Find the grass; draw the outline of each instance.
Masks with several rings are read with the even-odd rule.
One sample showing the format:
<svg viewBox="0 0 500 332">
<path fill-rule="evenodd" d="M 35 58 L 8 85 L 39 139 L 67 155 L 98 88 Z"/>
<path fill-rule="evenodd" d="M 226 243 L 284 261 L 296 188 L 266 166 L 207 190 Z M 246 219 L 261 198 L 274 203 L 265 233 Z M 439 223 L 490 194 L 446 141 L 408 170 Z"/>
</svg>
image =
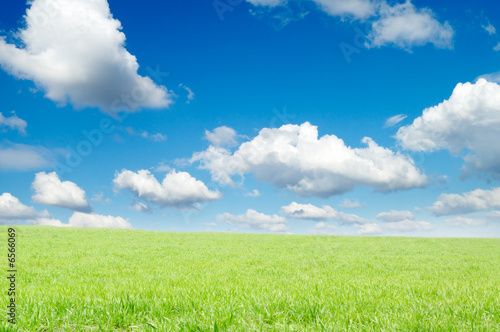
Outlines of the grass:
<svg viewBox="0 0 500 332">
<path fill-rule="evenodd" d="M 500 239 L 481 239 L 318 236 L 208 233 L 177 233 L 130 230 L 17 226 L 18 266 L 17 324 L 15 330 L 4 318 L 0 323 L 1 331 L 269 331 L 500 331 Z M 7 270 L 7 226 L 1 226 L 5 261 L 2 266 Z M 1 308 L 5 317 L 8 285 L 5 277 L 0 285 L 4 289 Z"/>
</svg>

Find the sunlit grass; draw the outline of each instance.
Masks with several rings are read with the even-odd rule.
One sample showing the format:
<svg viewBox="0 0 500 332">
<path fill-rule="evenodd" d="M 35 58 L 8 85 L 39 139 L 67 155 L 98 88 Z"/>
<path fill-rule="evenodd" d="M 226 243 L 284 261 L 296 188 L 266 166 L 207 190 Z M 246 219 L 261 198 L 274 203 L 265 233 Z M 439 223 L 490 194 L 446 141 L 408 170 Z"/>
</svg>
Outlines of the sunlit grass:
<svg viewBox="0 0 500 332">
<path fill-rule="evenodd" d="M 456 239 L 388 237 L 353 237 L 205 233 L 175 233 L 132 230 L 92 229 L 19 226 L 17 230 L 18 257 L 17 304 L 18 323 L 15 331 L 124 331 L 147 330 L 170 331 L 492 331 L 500 331 L 500 239 Z M 7 227 L 1 226 L 5 261 L 2 265 L 7 271 Z M 3 294 L 1 307 L 5 317 L 7 280 L 2 278 Z M 4 317 L 0 325 L 0 330 L 8 330 L 11 326 Z"/>
</svg>

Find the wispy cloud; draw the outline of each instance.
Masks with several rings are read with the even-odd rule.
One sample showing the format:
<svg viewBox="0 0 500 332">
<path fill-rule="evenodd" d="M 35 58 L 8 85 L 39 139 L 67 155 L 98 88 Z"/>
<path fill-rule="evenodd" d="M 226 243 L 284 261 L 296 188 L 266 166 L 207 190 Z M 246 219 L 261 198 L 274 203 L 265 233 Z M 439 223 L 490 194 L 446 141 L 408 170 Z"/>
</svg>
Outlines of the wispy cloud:
<svg viewBox="0 0 500 332">
<path fill-rule="evenodd" d="M 2 129 L 6 127 L 10 128 L 12 130 L 16 130 L 20 133 L 22 134 L 26 134 L 27 121 L 20 119 L 13 111 L 11 116 L 9 117 L 5 117 L 0 111 L 0 129 Z"/>
<path fill-rule="evenodd" d="M 407 118 L 407 116 L 403 114 L 398 114 L 387 119 L 384 125 L 384 128 L 392 127 L 399 123 L 405 119 Z"/>
<path fill-rule="evenodd" d="M 348 209 L 361 207 L 361 205 L 359 201 L 357 199 L 353 201 L 349 199 L 345 199 L 338 205 L 342 208 Z"/>
<path fill-rule="evenodd" d="M 188 103 L 189 104 L 193 99 L 194 101 L 195 95 L 191 88 L 188 87 L 181 83 L 180 85 L 179 83 L 179 87 L 184 88 L 188 94 L 186 103 Z"/>
</svg>

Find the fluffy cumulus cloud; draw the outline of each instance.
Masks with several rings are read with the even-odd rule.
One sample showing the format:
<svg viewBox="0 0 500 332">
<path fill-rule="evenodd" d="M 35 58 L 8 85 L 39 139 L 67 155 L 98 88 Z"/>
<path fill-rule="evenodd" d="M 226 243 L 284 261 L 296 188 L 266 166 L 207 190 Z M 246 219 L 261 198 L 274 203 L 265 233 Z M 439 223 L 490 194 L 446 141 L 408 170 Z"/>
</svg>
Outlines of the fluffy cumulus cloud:
<svg viewBox="0 0 500 332">
<path fill-rule="evenodd" d="M 445 193 L 440 195 L 437 200 L 429 209 L 439 216 L 446 215 L 455 215 L 473 212 L 477 211 L 488 210 L 496 208 L 500 208 L 500 188 L 493 188 L 489 190 L 478 189 L 462 194 L 447 194 Z"/>
<path fill-rule="evenodd" d="M 445 220 L 445 224 L 451 227 L 471 227 L 484 226 L 487 224 L 486 221 L 482 220 L 467 218 L 461 217 L 457 217 L 455 218 L 447 219 Z"/>
<path fill-rule="evenodd" d="M 54 219 L 46 209 L 41 212 L 36 211 L 33 207 L 27 206 L 21 203 L 20 200 L 9 193 L 3 193 L 0 197 L 0 223 L 11 223 L 24 221 L 28 224 L 35 225 L 66 227 L 100 227 L 123 228 L 132 228 L 131 224 L 126 220 L 120 217 L 104 216 L 92 213 L 75 212 L 70 218 L 68 223 L 64 223 L 57 219 Z"/>
<path fill-rule="evenodd" d="M 120 110 L 132 111 L 143 108 L 165 108 L 172 102 L 172 97 L 165 87 L 156 85 L 150 78 L 141 76 L 137 73 L 139 66 L 136 58 L 125 49 L 125 36 L 121 29 L 121 23 L 112 16 L 107 0 L 74 0 L 68 1 L 32 0 L 25 16 L 26 24 L 18 33 L 22 46 L 8 43 L 5 38 L 0 37 L 0 64 L 3 69 L 20 79 L 32 80 L 37 86 L 45 91 L 46 97 L 61 104 L 69 101 L 77 107 L 97 107 L 109 112 Z"/>
<path fill-rule="evenodd" d="M 248 209 L 245 214 L 241 215 L 233 215 L 228 213 L 220 214 L 216 217 L 219 222 L 224 222 L 229 224 L 242 226 L 247 229 L 266 230 L 276 232 L 281 232 L 287 230 L 286 223 L 286 219 L 280 216 L 276 215 L 267 215 L 256 211 L 252 209 Z"/>
<path fill-rule="evenodd" d="M 0 170 L 5 171 L 25 171 L 46 168 L 50 166 L 52 157 L 50 152 L 46 149 L 42 147 L 33 146 L 21 144 L 7 143 L 0 143 Z"/>
<path fill-rule="evenodd" d="M 121 172 L 117 172 L 113 181 L 116 188 L 127 190 L 137 197 L 162 207 L 166 207 L 184 210 L 196 207 L 197 203 L 214 201 L 223 197 L 220 192 L 209 190 L 203 182 L 196 179 L 186 172 L 178 172 L 174 170 L 170 171 L 165 177 L 161 184 L 149 170 L 141 170 L 134 172 L 127 170 L 122 170 Z"/>
<path fill-rule="evenodd" d="M 281 213 L 286 216 L 292 218 L 299 219 L 318 220 L 334 220 L 338 221 L 342 223 L 351 224 L 358 224 L 367 223 L 368 221 L 356 215 L 339 212 L 327 205 L 320 207 L 315 206 L 311 204 L 301 204 L 294 202 L 287 206 L 283 206 L 281 209 Z"/>
<path fill-rule="evenodd" d="M 18 198 L 9 193 L 3 193 L 0 197 L 0 219 L 4 222 L 7 220 L 19 220 L 30 219 L 49 218 L 50 214 L 45 210 L 41 212 L 36 211 L 33 207 L 29 207 L 21 203 Z"/>
<path fill-rule="evenodd" d="M 91 214 L 78 212 L 76 212 L 69 218 L 69 225 L 72 227 L 95 227 L 102 228 L 100 227 L 111 228 L 132 228 L 131 224 L 126 220 L 121 217 L 107 216 L 95 214 Z"/>
<path fill-rule="evenodd" d="M 403 3 L 391 5 L 382 0 L 310 0 L 321 10 L 328 15 L 336 17 L 367 21 L 371 21 L 371 30 L 367 37 L 366 47 L 396 46 L 410 51 L 413 47 L 426 45 L 430 43 L 439 48 L 452 48 L 454 31 L 448 22 L 440 23 L 433 11 L 427 8 L 416 8 L 410 0 Z M 301 3 L 300 1 L 288 0 L 247 0 L 247 2 L 267 10 L 274 19 L 279 17 L 284 25 L 291 21 L 305 17 L 307 11 L 300 14 L 298 18 L 294 17 L 292 8 Z M 271 12 L 271 8 L 286 8 L 280 13 L 275 10 Z"/>
<path fill-rule="evenodd" d="M 409 0 L 404 3 L 391 6 L 384 2 L 380 6 L 379 12 L 380 18 L 372 23 L 372 30 L 368 36 L 367 47 L 379 47 L 387 45 L 392 45 L 409 50 L 416 46 L 421 46 L 430 43 L 439 48 L 451 48 L 454 31 L 448 22 L 441 23 L 436 19 L 434 14 L 430 9 L 424 8 L 416 8 Z"/>
<path fill-rule="evenodd" d="M 5 117 L 0 111 L 0 129 L 9 128 L 12 130 L 16 130 L 20 133 L 22 134 L 26 134 L 27 121 L 20 119 L 13 111 L 11 116 L 9 116 Z"/>
<path fill-rule="evenodd" d="M 108 216 L 100 215 L 93 213 L 89 213 L 75 212 L 69 219 L 68 223 L 64 223 L 57 219 L 43 218 L 34 219 L 25 221 L 29 224 L 41 226 L 71 227 L 80 227 L 103 228 L 133 228 L 129 221 L 121 217 Z"/>
<path fill-rule="evenodd" d="M 55 172 L 49 173 L 41 172 L 36 174 L 32 187 L 34 191 L 32 198 L 37 203 L 71 209 L 71 210 L 85 212 L 90 212 L 92 208 L 84 190 L 78 187 L 75 183 L 68 181 L 61 181 Z"/>
<path fill-rule="evenodd" d="M 448 150 L 455 155 L 465 152 L 464 160 L 469 168 L 490 172 L 496 177 L 500 177 L 500 145 L 491 143 L 500 141 L 500 86 L 494 82 L 489 82 L 484 79 L 480 79 L 475 83 L 459 83 L 455 88 L 450 98 L 437 105 L 424 110 L 422 116 L 415 119 L 411 125 L 400 128 L 395 136 L 404 148 L 416 151 L 434 151 L 442 149 Z"/>
<path fill-rule="evenodd" d="M 237 146 L 237 140 L 236 140 L 238 136 L 235 130 L 231 128 L 224 126 L 220 126 L 222 127 L 215 128 L 212 132 L 207 130 L 205 132 L 205 139 L 209 141 L 213 146 Z"/>
<path fill-rule="evenodd" d="M 373 187 L 376 191 L 387 192 L 425 186 L 428 180 L 415 166 L 412 160 L 406 156 L 377 145 L 372 139 L 366 137 L 362 140 L 366 147 L 354 148 L 345 145 L 343 141 L 334 135 L 326 135 L 318 138 L 318 128 L 307 122 L 301 125 L 285 125 L 279 128 L 263 128 L 257 137 L 240 145 L 233 154 L 229 149 L 211 145 L 206 151 L 195 153 L 190 160 L 191 163 L 200 162 L 200 167 L 211 172 L 213 180 L 223 184 L 235 185 L 231 176 L 251 173 L 260 181 L 266 181 L 279 188 L 285 188 L 301 196 L 314 196 L 327 197 L 344 193 L 353 190 L 356 185 Z"/>
</svg>

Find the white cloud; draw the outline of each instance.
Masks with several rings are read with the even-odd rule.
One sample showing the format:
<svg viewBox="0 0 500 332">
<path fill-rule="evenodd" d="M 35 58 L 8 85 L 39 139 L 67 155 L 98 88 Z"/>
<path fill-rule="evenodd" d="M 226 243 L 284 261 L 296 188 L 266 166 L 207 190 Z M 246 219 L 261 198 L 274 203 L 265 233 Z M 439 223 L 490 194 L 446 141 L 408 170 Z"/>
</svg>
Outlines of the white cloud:
<svg viewBox="0 0 500 332">
<path fill-rule="evenodd" d="M 496 34 L 496 29 L 488 20 L 488 24 L 486 25 L 482 25 L 483 29 L 487 32 L 488 32 L 489 35 L 493 35 Z"/>
<path fill-rule="evenodd" d="M 147 135 L 144 137 L 149 138 L 156 142 L 166 141 L 167 138 L 166 135 L 159 133 L 153 134 L 145 133 Z M 143 134 L 140 135 L 144 135 L 144 133 Z"/>
<path fill-rule="evenodd" d="M 338 214 L 336 210 L 329 206 L 325 205 L 320 208 L 311 204 L 300 204 L 296 202 L 292 202 L 289 206 L 283 206 L 281 209 L 281 213 L 288 217 L 293 218 L 299 219 L 322 220 L 334 219 Z"/>
<path fill-rule="evenodd" d="M 500 51 L 500 42 L 498 42 L 493 48 L 494 51 Z"/>
<path fill-rule="evenodd" d="M 205 132 L 205 139 L 209 141 L 213 146 L 220 147 L 227 146 L 229 147 L 238 145 L 237 140 L 236 140 L 238 136 L 235 130 L 231 128 L 224 126 L 216 128 L 211 132 L 207 130 Z"/>
<path fill-rule="evenodd" d="M 57 219 L 49 218 L 37 218 L 39 219 L 34 219 L 26 220 L 26 223 L 33 225 L 46 226 L 68 227 L 71 227 L 71 225 L 64 223 Z"/>
<path fill-rule="evenodd" d="M 215 227 L 218 225 L 215 223 L 203 223 L 203 226 L 206 227 Z"/>
<path fill-rule="evenodd" d="M 286 219 L 277 215 L 267 215 L 256 211 L 249 208 L 246 213 L 242 215 L 233 215 L 228 213 L 220 214 L 216 217 L 219 222 L 224 222 L 230 224 L 236 225 L 240 225 L 248 229 L 259 229 L 277 232 L 287 231 L 286 223 Z"/>
<path fill-rule="evenodd" d="M 87 198 L 84 190 L 78 187 L 75 183 L 68 181 L 61 182 L 57 174 L 54 172 L 48 174 L 44 172 L 41 172 L 36 174 L 32 187 L 35 193 L 31 198 L 37 203 L 71 209 L 71 210 L 85 212 L 90 212 L 92 208 Z"/>
<path fill-rule="evenodd" d="M 391 117 L 387 119 L 384 125 L 384 128 L 391 127 L 392 127 L 399 123 L 405 119 L 407 118 L 407 116 L 403 114 L 399 114 Z"/>
<path fill-rule="evenodd" d="M 368 0 L 313 0 L 323 11 L 332 16 L 349 16 L 358 19 L 365 19 L 369 17 L 374 15 L 376 9 L 375 5 L 372 1 Z"/>
<path fill-rule="evenodd" d="M 121 29 L 121 23 L 112 17 L 107 0 L 75 0 L 69 1 L 33 0 L 25 15 L 26 27 L 17 33 L 22 43 L 22 47 L 7 43 L 5 38 L 0 37 L 0 64 L 2 68 L 17 78 L 31 80 L 45 91 L 46 97 L 61 104 L 65 104 L 68 100 L 78 108 L 89 107 L 98 107 L 107 112 L 122 110 L 132 111 L 144 108 L 163 108 L 172 104 L 172 98 L 165 87 L 156 85 L 151 79 L 137 74 L 139 66 L 136 58 L 125 49 L 125 36 Z"/>
<path fill-rule="evenodd" d="M 373 2 L 369 0 L 311 0 L 319 6 L 321 10 L 332 16 L 348 16 L 357 19 L 365 19 L 375 14 L 375 6 Z M 246 1 L 256 6 L 273 7 L 283 5 L 287 5 L 289 1 L 283 0 L 248 0 Z"/>
<path fill-rule="evenodd" d="M 150 206 L 147 205 L 141 202 L 134 202 L 131 206 L 132 209 L 138 212 L 148 213 L 152 211 Z"/>
<path fill-rule="evenodd" d="M 487 223 L 485 221 L 481 220 L 467 218 L 461 217 L 455 217 L 457 218 L 447 219 L 446 218 L 445 222 L 448 226 L 453 227 L 470 227 L 485 226 Z"/>
<path fill-rule="evenodd" d="M 351 200 L 346 198 L 338 205 L 342 208 L 348 209 L 361 207 L 361 206 L 360 202 L 356 199 L 357 200 L 351 201 Z"/>
<path fill-rule="evenodd" d="M 104 216 L 94 214 L 90 214 L 78 212 L 74 212 L 70 218 L 68 223 L 63 223 L 59 220 L 53 218 L 47 210 L 40 212 L 36 211 L 33 207 L 29 207 L 21 203 L 18 198 L 15 197 L 9 193 L 0 194 L 0 222 L 5 223 L 10 223 L 20 221 L 24 221 L 29 224 L 36 225 L 54 226 L 63 227 L 107 227 L 128 228 L 132 228 L 131 224 L 126 220 L 120 217 Z"/>
<path fill-rule="evenodd" d="M 42 169 L 50 166 L 51 164 L 49 155 L 51 154 L 44 148 L 21 144 L 16 144 L 8 143 L 0 145 L 0 170 L 5 170 L 24 171 L 38 169 Z"/>
<path fill-rule="evenodd" d="M 0 197 L 0 219 L 5 220 L 17 220 L 28 219 L 49 218 L 50 214 L 45 210 L 41 212 L 36 211 L 33 207 L 29 207 L 21 203 L 18 198 L 9 193 L 3 193 Z"/>
<path fill-rule="evenodd" d="M 330 206 L 324 204 L 321 208 L 310 204 L 301 204 L 293 202 L 287 206 L 283 206 L 281 209 L 281 213 L 286 216 L 292 218 L 299 219 L 318 220 L 334 220 L 338 221 L 342 223 L 353 224 L 360 224 L 370 222 L 356 215 L 352 214 L 348 214 L 341 212 L 337 211 Z"/>
<path fill-rule="evenodd" d="M 372 22 L 371 31 L 367 37 L 366 47 L 379 47 L 389 45 L 399 47 L 409 51 L 416 46 L 422 46 L 430 43 L 439 48 L 452 48 L 452 43 L 454 31 L 448 22 L 441 23 L 437 20 L 433 11 L 427 8 L 417 8 L 408 0 L 404 3 L 396 4 L 392 6 L 385 1 L 379 0 L 311 0 L 325 13 L 334 17 L 339 17 L 343 20 L 347 18 L 364 21 L 368 20 Z M 263 12 L 273 19 L 277 19 L 281 28 L 290 22 L 303 18 L 308 12 L 303 12 L 301 1 L 289 0 L 248 0 L 246 1 L 263 10 L 250 10 L 252 15 L 257 16 Z M 298 15 L 293 13 L 293 7 L 301 8 Z M 272 9 L 278 7 L 285 9 L 280 12 Z"/>
<path fill-rule="evenodd" d="M 121 217 L 106 216 L 95 214 L 91 214 L 76 212 L 69 218 L 69 225 L 72 227 L 93 227 L 120 228 L 132 228 L 132 225 L 126 220 Z"/>
<path fill-rule="evenodd" d="M 260 192 L 256 189 L 255 188 L 252 192 L 244 194 L 245 197 L 258 197 L 260 196 Z"/>
<path fill-rule="evenodd" d="M 496 208 L 500 208 L 500 187 L 488 190 L 478 189 L 465 193 L 461 195 L 457 194 L 441 194 L 436 202 L 429 209 L 439 216 L 444 215 L 455 215 Z"/>
<path fill-rule="evenodd" d="M 376 217 L 377 219 L 382 220 L 386 222 L 396 222 L 406 220 L 415 220 L 415 216 L 409 211 L 400 211 L 392 210 L 389 212 L 385 212 L 379 213 Z"/>
<path fill-rule="evenodd" d="M 324 222 L 317 222 L 314 227 L 309 230 L 310 235 L 311 234 L 320 235 L 328 235 L 335 234 L 337 230 L 337 227 L 333 225 L 330 225 Z"/>
<path fill-rule="evenodd" d="M 387 192 L 425 186 L 427 182 L 426 176 L 421 174 L 409 157 L 377 145 L 372 139 L 365 137 L 362 142 L 368 147 L 360 148 L 352 148 L 345 145 L 343 141 L 334 135 L 326 135 L 318 138 L 318 128 L 307 122 L 301 125 L 285 125 L 280 128 L 264 128 L 253 140 L 244 143 L 233 153 L 224 148 L 211 146 L 205 151 L 193 154 L 190 163 L 200 161 L 200 168 L 209 170 L 214 181 L 224 184 L 234 185 L 232 175 L 253 174 L 257 180 L 268 182 L 279 188 L 285 188 L 301 196 L 314 196 L 327 197 L 344 193 L 353 190 L 356 185 L 370 186 L 377 191 Z"/>
<path fill-rule="evenodd" d="M 414 46 L 422 46 L 428 43 L 432 43 L 435 47 L 442 48 L 451 48 L 454 31 L 447 21 L 443 24 L 436 20 L 434 13 L 430 9 L 424 8 L 417 9 L 409 0 L 404 3 L 398 4 L 391 6 L 384 2 L 381 3 L 379 12 L 380 18 L 372 23 L 372 30 L 368 37 L 367 47 L 379 47 L 387 45 L 393 45 L 410 51 Z"/>
<path fill-rule="evenodd" d="M 430 231 L 436 229 L 436 226 L 428 222 L 422 221 L 406 220 L 402 220 L 400 221 L 385 223 L 383 226 L 385 229 L 398 231 L 402 232 L 417 231 Z"/>
<path fill-rule="evenodd" d="M 0 128 L 4 127 L 8 127 L 12 130 L 16 130 L 20 133 L 22 134 L 26 134 L 27 121 L 20 119 L 13 111 L 11 116 L 9 117 L 5 117 L 0 111 Z"/>
<path fill-rule="evenodd" d="M 362 235 L 368 235 L 381 234 L 383 231 L 381 227 L 378 224 L 374 223 L 367 223 L 369 224 L 357 225 L 353 226 L 358 229 L 357 234 Z"/>
<path fill-rule="evenodd" d="M 137 197 L 158 205 L 161 207 L 167 207 L 184 210 L 195 207 L 197 203 L 213 201 L 222 198 L 222 193 L 209 190 L 203 182 L 196 179 L 186 172 L 178 172 L 174 170 L 168 173 L 161 184 L 148 170 L 140 170 L 136 173 L 129 170 L 122 170 L 122 172 L 115 174 L 114 185 L 119 189 L 125 189 L 129 191 Z"/>
<path fill-rule="evenodd" d="M 255 6 L 259 6 L 274 7 L 280 5 L 286 4 L 288 2 L 285 0 L 247 0 L 248 3 L 250 3 Z"/>
<path fill-rule="evenodd" d="M 194 99 L 195 95 L 193 91 L 188 87 L 182 84 L 178 84 L 180 85 L 178 86 L 183 88 L 187 91 L 188 95 L 187 94 L 187 99 L 186 103 L 189 103 Z"/>
<path fill-rule="evenodd" d="M 400 128 L 395 136 L 405 149 L 417 151 L 434 151 L 447 148 L 452 154 L 457 155 L 464 150 L 470 152 L 464 158 L 467 165 L 474 169 L 491 172 L 496 176 L 500 176 L 500 145 L 491 143 L 500 141 L 500 86 L 481 78 L 475 83 L 457 84 L 450 98 L 437 105 L 424 110 L 422 116 L 416 118 L 412 124 Z"/>
<path fill-rule="evenodd" d="M 156 142 L 166 141 L 167 140 L 167 136 L 165 135 L 160 133 L 152 134 L 146 131 L 143 131 L 139 133 L 135 131 L 132 127 L 126 127 L 125 130 L 131 135 L 135 136 L 139 136 L 146 139 L 150 139 Z"/>
<path fill-rule="evenodd" d="M 383 221 L 383 224 L 372 223 L 368 223 L 360 225 L 354 225 L 354 227 L 358 229 L 357 233 L 361 235 L 380 234 L 387 231 L 408 232 L 413 232 L 430 231 L 436 229 L 436 226 L 428 222 L 415 220 L 415 216 L 409 211 L 399 211 L 393 210 L 389 212 L 379 213 L 376 218 Z"/>
</svg>

